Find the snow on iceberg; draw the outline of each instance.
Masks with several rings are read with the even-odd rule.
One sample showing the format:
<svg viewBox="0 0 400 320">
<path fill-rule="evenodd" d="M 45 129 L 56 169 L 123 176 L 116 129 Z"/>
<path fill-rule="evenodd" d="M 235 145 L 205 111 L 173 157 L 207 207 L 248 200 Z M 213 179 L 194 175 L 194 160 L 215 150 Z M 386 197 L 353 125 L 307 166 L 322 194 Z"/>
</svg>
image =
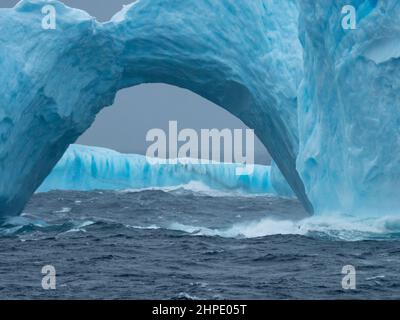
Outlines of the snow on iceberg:
<svg viewBox="0 0 400 320">
<path fill-rule="evenodd" d="M 172 187 L 185 185 L 194 182 L 198 182 L 214 190 L 235 191 L 254 194 L 269 193 L 274 193 L 270 183 L 270 166 L 255 165 L 253 174 L 246 176 L 240 176 L 236 175 L 237 164 L 216 163 L 208 164 L 192 164 L 188 158 L 185 164 L 181 161 L 177 164 L 151 164 L 145 156 L 132 154 L 122 154 L 115 151 L 103 148 L 78 145 L 71 145 L 47 178 L 37 191 L 42 192 L 53 190 L 79 190 L 83 191 L 101 189 L 117 190 Z"/>
</svg>

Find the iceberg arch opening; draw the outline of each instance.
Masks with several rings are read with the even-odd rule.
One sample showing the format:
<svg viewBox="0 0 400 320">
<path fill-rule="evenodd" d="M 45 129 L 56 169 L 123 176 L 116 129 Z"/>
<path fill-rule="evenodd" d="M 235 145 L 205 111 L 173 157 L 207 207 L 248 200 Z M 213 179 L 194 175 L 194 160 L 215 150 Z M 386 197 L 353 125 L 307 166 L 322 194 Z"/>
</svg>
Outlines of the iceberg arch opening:
<svg viewBox="0 0 400 320">
<path fill-rule="evenodd" d="M 270 166 L 271 159 L 266 149 L 255 135 L 249 133 L 243 122 L 224 109 L 187 90 L 164 84 L 145 84 L 119 91 L 112 106 L 101 110 L 92 125 L 80 136 L 75 145 L 70 146 L 37 191 L 44 192 L 55 190 L 78 190 L 82 191 L 102 189 L 111 190 L 161 188 L 168 188 L 182 186 L 197 189 L 206 188 L 206 192 L 216 189 L 226 192 L 248 193 L 252 194 L 275 193 L 270 181 Z M 150 161 L 146 157 L 149 146 L 160 142 L 146 141 L 148 133 L 155 130 L 161 131 L 163 135 L 164 149 L 170 144 L 169 135 L 173 135 L 177 147 L 176 152 L 177 160 L 170 164 L 159 161 Z M 238 161 L 246 160 L 253 170 L 247 175 L 238 175 L 237 171 L 243 167 Z M 202 131 L 210 132 L 212 129 L 217 135 L 215 139 L 207 135 L 207 152 L 203 153 Z M 176 132 L 169 132 L 171 122 L 176 124 Z M 208 154 L 209 158 L 200 159 L 203 154 Z M 183 151 L 184 156 L 179 152 L 184 145 Z M 219 163 L 209 163 L 211 159 Z M 196 160 L 189 160 L 190 155 Z M 240 159 L 235 158 L 238 152 Z M 213 147 L 216 142 L 218 149 Z"/>
</svg>

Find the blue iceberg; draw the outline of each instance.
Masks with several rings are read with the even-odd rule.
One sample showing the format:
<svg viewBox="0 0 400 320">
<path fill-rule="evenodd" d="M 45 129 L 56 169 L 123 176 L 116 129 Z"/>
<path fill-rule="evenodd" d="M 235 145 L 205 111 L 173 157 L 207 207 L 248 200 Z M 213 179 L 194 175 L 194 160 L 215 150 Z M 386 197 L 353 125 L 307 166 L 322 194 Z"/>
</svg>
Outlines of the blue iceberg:
<svg viewBox="0 0 400 320">
<path fill-rule="evenodd" d="M 298 143 L 297 135 L 296 90 L 302 78 L 302 52 L 297 33 L 298 11 L 296 1 L 245 1 L 227 0 L 219 1 L 141 0 L 127 6 L 108 22 L 100 23 L 83 11 L 67 7 L 58 1 L 23 0 L 13 9 L 0 9 L 0 65 L 2 72 L 0 79 L 0 215 L 13 215 L 18 214 L 70 145 L 90 126 L 101 109 L 112 104 L 117 90 L 145 83 L 161 82 L 188 89 L 219 105 L 238 117 L 255 132 L 268 149 L 292 188 L 307 208 L 312 209 L 296 167 Z M 42 29 L 43 6 L 53 5 L 57 15 L 56 29 Z"/>
<path fill-rule="evenodd" d="M 270 182 L 270 166 L 255 165 L 252 175 L 236 175 L 236 169 L 241 165 L 222 163 L 211 163 L 207 164 L 193 163 L 193 159 L 182 159 L 176 164 L 157 164 L 142 155 L 128 154 L 122 154 L 112 150 L 104 148 L 75 145 L 70 146 L 50 174 L 39 188 L 37 192 L 45 192 L 53 190 L 117 190 L 174 187 L 180 187 L 195 182 L 214 190 L 247 194 L 256 194 L 275 193 Z"/>
<path fill-rule="evenodd" d="M 304 1 L 300 2 L 299 34 L 304 50 L 304 78 L 299 89 L 299 99 L 298 110 L 300 147 L 297 162 L 297 168 L 316 212 L 340 212 L 354 214 L 398 214 L 400 210 L 400 83 L 399 79 L 400 65 L 400 2 L 396 0 L 379 1 L 375 0 L 355 1 Z M 345 4 L 354 6 L 357 20 L 355 29 L 345 29 L 340 25 L 343 18 L 342 8 Z"/>
<path fill-rule="evenodd" d="M 276 164 L 271 171 L 277 181 L 286 180 L 293 192 L 309 212 L 339 211 L 349 213 L 386 210 L 395 211 L 400 208 L 399 186 L 400 172 L 400 94 L 398 76 L 400 67 L 399 52 L 400 6 L 398 1 L 355 0 L 343 1 L 286 0 L 218 1 L 196 0 L 141 0 L 127 6 L 106 23 L 100 23 L 84 11 L 70 8 L 55 0 L 23 0 L 13 9 L 0 9 L 0 162 L 0 216 L 11 216 L 19 213 L 71 144 L 90 126 L 101 109 L 112 104 L 117 90 L 145 83 L 165 83 L 188 89 L 223 107 L 253 129 L 269 151 Z M 354 6 L 357 13 L 357 28 L 350 30 L 342 29 L 342 8 L 345 4 Z M 43 6 L 53 6 L 57 14 L 56 29 L 42 28 Z"/>
</svg>

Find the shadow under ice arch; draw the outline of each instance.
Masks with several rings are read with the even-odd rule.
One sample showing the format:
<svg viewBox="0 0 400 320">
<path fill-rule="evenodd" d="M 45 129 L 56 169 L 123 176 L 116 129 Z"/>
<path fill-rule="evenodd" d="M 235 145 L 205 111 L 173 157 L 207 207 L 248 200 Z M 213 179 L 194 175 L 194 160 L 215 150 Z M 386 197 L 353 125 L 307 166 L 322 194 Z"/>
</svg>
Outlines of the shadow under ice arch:
<svg viewBox="0 0 400 320">
<path fill-rule="evenodd" d="M 267 148 L 299 199 L 311 213 L 312 207 L 305 193 L 303 184 L 296 170 L 297 139 L 296 91 L 302 76 L 301 48 L 297 38 L 297 13 L 295 1 L 246 1 L 224 0 L 218 1 L 142 0 L 126 7 L 108 22 L 100 23 L 83 11 L 69 8 L 56 1 L 49 2 L 57 8 L 57 30 L 44 30 L 41 26 L 41 8 L 49 1 L 37 0 L 23 0 L 13 9 L 0 9 L 0 24 L 3 31 L 0 37 L 0 67 L 8 76 L 0 79 L 2 95 L 0 109 L 0 215 L 17 215 L 66 150 L 93 122 L 96 114 L 105 106 L 111 105 L 118 90 L 144 83 L 165 83 L 188 89 L 221 106 L 240 119 L 254 131 Z"/>
</svg>

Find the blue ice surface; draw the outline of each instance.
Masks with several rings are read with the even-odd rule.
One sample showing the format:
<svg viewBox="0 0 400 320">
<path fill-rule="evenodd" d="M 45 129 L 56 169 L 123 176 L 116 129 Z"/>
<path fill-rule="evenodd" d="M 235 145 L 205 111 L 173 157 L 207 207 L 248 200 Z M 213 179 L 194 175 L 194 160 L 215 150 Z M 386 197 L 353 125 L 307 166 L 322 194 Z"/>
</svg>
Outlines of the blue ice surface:
<svg viewBox="0 0 400 320">
<path fill-rule="evenodd" d="M 308 197 L 317 213 L 336 212 L 358 215 L 372 215 L 399 214 L 400 208 L 400 61 L 400 2 L 396 0 L 380 1 L 368 0 L 338 1 L 320 1 L 300 0 L 299 32 L 304 54 L 304 77 L 298 91 L 299 149 L 296 166 L 305 186 Z M 341 11 L 343 5 L 353 5 L 356 10 L 357 26 L 354 30 L 343 29 L 341 23 L 344 16 Z"/>
<path fill-rule="evenodd" d="M 200 183 L 187 187 L 194 188 L 208 187 L 210 191 L 216 191 L 236 192 L 246 194 L 275 194 L 270 182 L 270 166 L 255 165 L 252 173 L 248 175 L 237 175 L 236 169 L 242 165 L 227 163 L 193 163 L 193 159 L 180 159 L 177 164 L 166 164 L 150 162 L 146 156 L 133 154 L 124 154 L 105 148 L 84 146 L 74 144 L 69 147 L 61 159 L 37 191 L 44 192 L 55 190 L 78 190 L 82 191 L 95 190 L 115 190 L 175 187 L 183 187 L 194 182 Z"/>
<path fill-rule="evenodd" d="M 296 159 L 298 148 L 297 125 L 297 89 L 302 77 L 302 51 L 297 32 L 298 10 L 296 0 L 278 1 L 260 0 L 248 1 L 226 0 L 217 1 L 195 0 L 141 0 L 125 7 L 109 21 L 101 23 L 82 10 L 73 9 L 57 1 L 23 0 L 12 9 L 0 9 L 0 127 L 0 215 L 12 216 L 20 213 L 28 200 L 48 175 L 70 145 L 90 127 L 100 109 L 112 105 L 116 94 L 121 89 L 147 83 L 164 83 L 187 89 L 217 104 L 240 119 L 254 131 L 267 148 L 297 196 L 308 209 L 312 209 L 296 167 Z M 56 30 L 42 29 L 43 9 L 45 5 L 53 5 L 57 14 Z"/>
<path fill-rule="evenodd" d="M 0 9 L 0 200 L 0 216 L 13 216 L 19 214 L 31 196 L 48 175 L 70 145 L 90 126 L 101 109 L 112 104 L 118 90 L 146 83 L 164 83 L 188 89 L 217 104 L 240 119 L 257 134 L 273 158 L 282 175 L 293 191 L 308 211 L 317 213 L 336 212 L 358 214 L 370 211 L 376 213 L 398 213 L 400 206 L 400 45 L 400 1 L 336 0 L 331 1 L 295 0 L 210 1 L 206 0 L 141 0 L 127 6 L 106 23 L 100 23 L 84 11 L 70 8 L 55 0 L 23 0 L 12 9 Z M 358 15 L 357 29 L 344 31 L 341 23 L 343 5 L 353 5 Z M 53 4 L 57 13 L 57 29 L 48 30 L 42 28 L 42 7 Z"/>
</svg>

